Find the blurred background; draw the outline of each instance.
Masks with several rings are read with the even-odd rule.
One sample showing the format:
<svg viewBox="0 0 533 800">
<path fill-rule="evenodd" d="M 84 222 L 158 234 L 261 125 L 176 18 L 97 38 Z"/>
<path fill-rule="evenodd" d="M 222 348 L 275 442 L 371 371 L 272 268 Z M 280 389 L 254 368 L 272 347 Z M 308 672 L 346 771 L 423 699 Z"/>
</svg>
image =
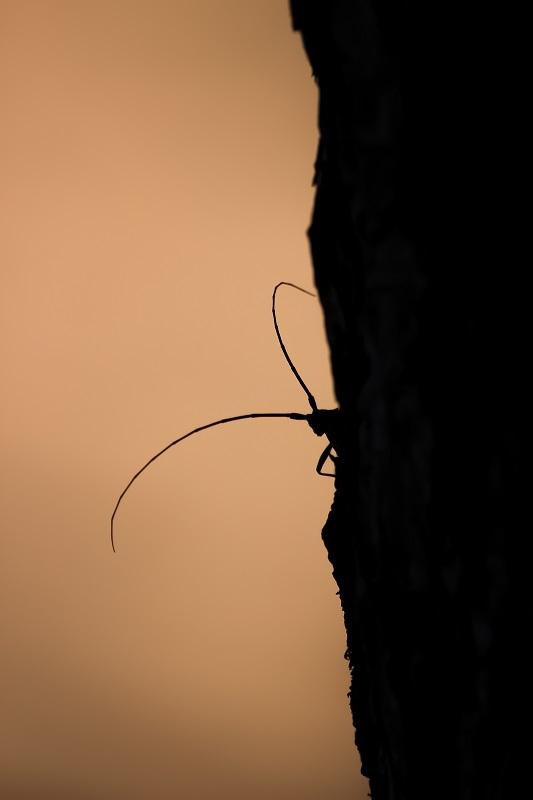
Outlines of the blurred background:
<svg viewBox="0 0 533 800">
<path fill-rule="evenodd" d="M 316 147 L 316 89 L 298 36 L 291 29 L 287 0 L 3 0 L 0 4 L 1 183 L 0 187 L 1 329 L 1 634 L 0 797 L 4 800 L 250 800 L 357 800 L 368 793 L 353 744 L 343 623 L 331 569 L 319 535 L 333 496 L 333 483 L 313 471 L 323 445 L 304 423 L 281 420 L 242 421 L 199 434 L 166 453 L 136 482 L 122 503 L 116 522 L 117 555 L 110 550 L 109 519 L 117 497 L 133 473 L 157 450 L 191 428 L 225 416 L 256 411 L 307 411 L 306 398 L 284 360 L 274 335 L 270 309 L 272 286 L 283 279 L 314 288 L 306 235 L 312 204 L 312 169 Z M 320 306 L 316 300 L 286 288 L 279 293 L 279 320 L 289 352 L 322 407 L 334 405 Z"/>
</svg>

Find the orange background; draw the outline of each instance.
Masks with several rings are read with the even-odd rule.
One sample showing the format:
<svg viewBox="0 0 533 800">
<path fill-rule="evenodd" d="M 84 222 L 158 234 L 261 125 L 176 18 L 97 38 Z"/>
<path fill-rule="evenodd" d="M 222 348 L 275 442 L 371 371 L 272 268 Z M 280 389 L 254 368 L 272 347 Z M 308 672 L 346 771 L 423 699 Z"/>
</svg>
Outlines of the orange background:
<svg viewBox="0 0 533 800">
<path fill-rule="evenodd" d="M 324 444 L 302 423 L 280 420 L 243 421 L 200 434 L 167 453 L 130 489 L 117 517 L 117 555 L 109 547 L 109 517 L 120 490 L 148 457 L 181 433 L 216 418 L 253 411 L 307 411 L 306 398 L 282 358 L 269 316 L 272 286 L 283 278 L 313 288 L 306 233 L 312 202 L 312 167 L 317 141 L 315 88 L 299 37 L 291 31 L 287 0 L 4 0 L 0 5 L 1 176 L 0 184 L 2 452 L 0 797 L 4 800 L 222 800 L 344 800 L 367 797 L 353 742 L 346 692 L 345 638 L 335 584 L 319 534 L 332 498 L 332 481 L 316 477 L 313 468 Z M 279 295 L 279 318 L 289 352 L 322 406 L 334 406 L 320 307 L 316 301 L 285 288 Z"/>
</svg>

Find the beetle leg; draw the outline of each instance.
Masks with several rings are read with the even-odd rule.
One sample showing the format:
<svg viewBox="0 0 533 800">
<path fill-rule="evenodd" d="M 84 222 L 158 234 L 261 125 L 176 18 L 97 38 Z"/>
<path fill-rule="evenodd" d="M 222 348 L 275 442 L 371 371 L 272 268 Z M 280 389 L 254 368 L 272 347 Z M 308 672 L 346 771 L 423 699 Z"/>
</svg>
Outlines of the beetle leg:
<svg viewBox="0 0 533 800">
<path fill-rule="evenodd" d="M 322 469 L 327 459 L 331 457 L 331 452 L 333 448 L 333 444 L 329 443 L 320 456 L 318 462 L 316 466 L 316 470 L 318 474 L 322 476 L 335 477 L 334 473 L 323 472 Z"/>
</svg>

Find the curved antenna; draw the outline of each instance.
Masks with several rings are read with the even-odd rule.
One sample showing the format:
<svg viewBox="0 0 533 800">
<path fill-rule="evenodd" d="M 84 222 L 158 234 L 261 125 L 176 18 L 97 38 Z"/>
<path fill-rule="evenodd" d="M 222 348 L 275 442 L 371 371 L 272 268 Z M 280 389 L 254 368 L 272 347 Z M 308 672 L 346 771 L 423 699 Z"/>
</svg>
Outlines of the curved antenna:
<svg viewBox="0 0 533 800">
<path fill-rule="evenodd" d="M 286 281 L 282 281 L 277 284 L 274 289 L 272 299 L 272 311 L 275 330 L 281 348 L 290 368 L 307 395 L 308 401 L 311 407 L 312 411 L 318 410 L 317 404 L 314 397 L 304 382 L 293 363 L 287 351 L 281 336 L 277 321 L 275 307 L 276 293 L 280 286 L 288 286 L 296 289 L 312 297 L 317 295 L 297 285 Z"/>
<path fill-rule="evenodd" d="M 281 417 L 296 420 L 307 420 L 307 415 L 295 412 L 281 412 L 279 413 L 253 413 L 224 418 L 198 427 L 171 442 L 153 456 L 135 473 L 121 493 L 117 501 L 111 517 L 111 543 L 113 552 L 116 552 L 114 542 L 114 520 L 117 512 L 122 500 L 129 489 L 134 482 L 147 468 L 151 464 L 164 453 L 171 448 L 194 434 L 215 426 L 243 419 L 261 418 L 270 417 Z"/>
</svg>

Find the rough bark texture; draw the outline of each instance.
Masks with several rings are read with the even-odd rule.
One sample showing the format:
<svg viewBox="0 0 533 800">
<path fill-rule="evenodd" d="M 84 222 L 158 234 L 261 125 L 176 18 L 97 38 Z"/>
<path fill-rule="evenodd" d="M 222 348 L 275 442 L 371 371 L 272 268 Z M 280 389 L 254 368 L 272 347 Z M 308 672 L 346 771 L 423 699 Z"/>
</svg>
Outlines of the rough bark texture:
<svg viewBox="0 0 533 800">
<path fill-rule="evenodd" d="M 419 2 L 368 0 L 292 0 L 293 25 L 299 30 L 319 88 L 320 141 L 316 165 L 316 200 L 309 233 L 316 283 L 324 309 L 334 380 L 345 432 L 338 454 L 335 501 L 323 532 L 344 612 L 352 683 L 350 699 L 363 773 L 369 777 L 373 800 L 502 800 L 522 795 L 528 772 L 529 734 L 519 731 L 519 721 L 531 724 L 531 657 L 526 653 L 532 614 L 527 588 L 528 548 L 525 467 L 526 394 L 527 376 L 525 259 L 529 253 L 518 233 L 525 216 L 517 193 L 523 158 L 525 105 L 521 99 L 521 43 L 516 22 L 483 8 L 481 20 L 460 4 L 456 9 Z"/>
</svg>

